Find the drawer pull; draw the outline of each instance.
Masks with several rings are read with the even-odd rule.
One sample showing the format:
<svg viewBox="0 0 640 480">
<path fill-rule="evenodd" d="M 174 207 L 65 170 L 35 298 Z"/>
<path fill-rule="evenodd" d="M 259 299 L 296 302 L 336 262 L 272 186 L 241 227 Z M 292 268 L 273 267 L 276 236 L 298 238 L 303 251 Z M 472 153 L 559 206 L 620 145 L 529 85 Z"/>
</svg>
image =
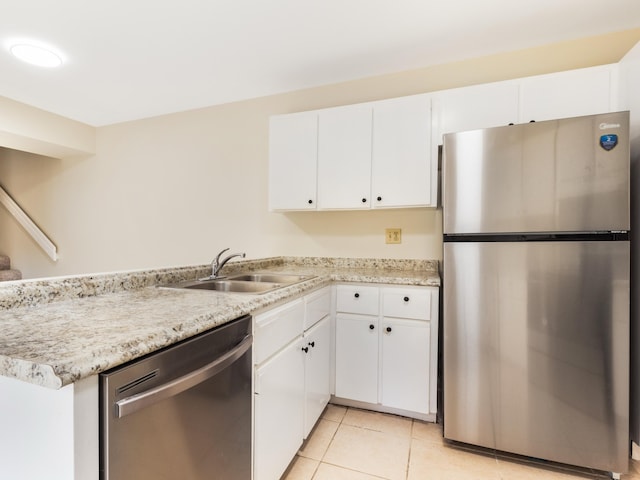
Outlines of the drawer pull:
<svg viewBox="0 0 640 480">
<path fill-rule="evenodd" d="M 392 330 L 392 328 L 388 326 L 387 328 L 386 326 L 386 332 L 390 333 Z"/>
<path fill-rule="evenodd" d="M 308 353 L 309 348 L 307 347 L 302 347 L 302 349 L 300 349 L 306 353 Z"/>
<path fill-rule="evenodd" d="M 405 302 L 409 302 L 410 298 L 407 296 L 405 296 L 404 299 Z"/>
<path fill-rule="evenodd" d="M 374 330 L 375 326 L 372 324 L 370 324 L 369 327 L 370 330 Z"/>
<path fill-rule="evenodd" d="M 310 342 L 307 344 L 313 348 L 315 347 L 315 341 L 311 341 L 313 342 Z"/>
<path fill-rule="evenodd" d="M 354 296 L 355 298 L 359 298 L 360 296 L 360 294 L 359 293 L 355 293 Z"/>
</svg>

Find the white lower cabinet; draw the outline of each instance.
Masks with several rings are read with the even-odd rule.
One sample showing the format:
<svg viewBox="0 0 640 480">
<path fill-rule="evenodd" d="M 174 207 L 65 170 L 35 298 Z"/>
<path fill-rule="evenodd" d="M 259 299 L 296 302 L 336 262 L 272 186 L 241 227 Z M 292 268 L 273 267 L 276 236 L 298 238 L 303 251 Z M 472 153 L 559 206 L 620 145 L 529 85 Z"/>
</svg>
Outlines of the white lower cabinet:
<svg viewBox="0 0 640 480">
<path fill-rule="evenodd" d="M 378 393 L 378 348 L 379 344 L 378 335 L 378 318 L 373 316 L 342 313 L 337 313 L 336 318 L 336 383 L 335 392 L 336 396 L 369 403 L 377 403 Z"/>
<path fill-rule="evenodd" d="M 380 359 L 380 369 L 382 385 L 380 403 L 389 407 L 425 414 L 429 414 L 429 395 L 430 357 L 429 353 L 430 337 L 430 327 L 429 322 L 414 320 L 384 318 L 382 324 L 382 345 Z"/>
<path fill-rule="evenodd" d="M 305 363 L 304 400 L 304 439 L 308 436 L 330 399 L 330 366 L 331 362 L 330 355 L 331 327 L 329 314 L 304 334 L 303 343 L 305 350 L 304 359 Z"/>
<path fill-rule="evenodd" d="M 337 285 L 335 393 L 336 402 L 411 416 L 417 418 L 434 421 L 437 410 L 437 349 L 438 327 L 438 287 L 347 285 Z"/>
<path fill-rule="evenodd" d="M 254 480 L 276 480 L 281 476 L 303 442 L 304 396 L 304 357 L 301 353 L 302 339 L 298 338 L 257 369 L 255 374 L 254 437 Z"/>
<path fill-rule="evenodd" d="M 335 359 L 335 402 L 435 421 L 436 397 L 438 318 L 438 287 L 360 285 L 350 284 L 336 286 L 335 332 L 332 333 L 332 316 L 331 287 L 325 287 L 296 300 L 254 316 L 254 411 L 253 480 L 279 480 L 318 420 L 331 397 L 332 378 L 331 361 Z M 335 358 L 332 342 L 335 333 Z"/>
<path fill-rule="evenodd" d="M 330 325 L 331 291 L 329 286 L 304 297 L 255 316 L 254 321 L 254 399 L 253 480 L 276 480 L 280 478 L 315 424 L 330 399 Z"/>
</svg>

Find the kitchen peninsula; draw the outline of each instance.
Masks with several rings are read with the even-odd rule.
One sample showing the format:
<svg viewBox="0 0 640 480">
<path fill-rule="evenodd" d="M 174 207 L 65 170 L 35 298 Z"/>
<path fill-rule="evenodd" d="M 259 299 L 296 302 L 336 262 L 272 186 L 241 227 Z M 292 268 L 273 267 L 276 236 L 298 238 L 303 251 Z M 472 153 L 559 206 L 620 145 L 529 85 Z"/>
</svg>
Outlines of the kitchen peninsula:
<svg viewBox="0 0 640 480">
<path fill-rule="evenodd" d="M 261 295 L 246 295 L 158 287 L 208 275 L 208 266 L 203 266 L 13 282 L 0 286 L 0 306 L 3 340 L 0 344 L 0 375 L 2 433 L 0 437 L 0 475 L 18 479 L 46 473 L 46 478 L 91 480 L 98 478 L 98 373 L 215 327 L 247 313 L 253 314 L 334 282 L 389 284 L 439 287 L 438 261 L 375 260 L 278 257 L 269 259 L 232 262 L 225 267 L 225 274 L 261 271 L 314 275 L 311 279 Z M 35 455 L 39 458 L 38 462 L 30 461 Z"/>
</svg>

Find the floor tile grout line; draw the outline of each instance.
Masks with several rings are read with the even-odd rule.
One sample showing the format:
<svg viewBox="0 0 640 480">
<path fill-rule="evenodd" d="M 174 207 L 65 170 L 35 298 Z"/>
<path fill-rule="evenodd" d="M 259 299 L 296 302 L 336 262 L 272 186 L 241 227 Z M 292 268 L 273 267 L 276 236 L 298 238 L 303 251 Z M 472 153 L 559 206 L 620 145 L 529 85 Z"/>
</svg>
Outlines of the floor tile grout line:
<svg viewBox="0 0 640 480">
<path fill-rule="evenodd" d="M 341 417 L 340 421 L 334 423 L 338 423 L 338 426 L 333 433 L 329 442 L 328 443 L 326 448 L 322 454 L 317 466 L 310 480 L 314 480 L 319 469 L 321 464 L 323 463 L 327 463 L 328 464 L 327 462 L 323 462 L 323 460 L 327 453 L 330 447 L 332 442 L 333 442 L 338 431 L 346 414 L 346 410 L 345 409 L 345 414 Z"/>
<path fill-rule="evenodd" d="M 408 480 L 409 476 L 409 471 L 413 446 L 413 436 L 415 424 L 415 419 L 411 419 L 411 425 L 409 443 L 409 450 L 406 467 L 405 470 L 405 480 Z"/>
<path fill-rule="evenodd" d="M 598 480 L 609 478 L 601 475 L 595 471 L 577 471 L 571 468 L 555 468 L 549 467 L 545 468 L 534 461 L 528 461 L 520 459 L 513 459 L 507 454 L 494 450 L 487 452 L 476 451 L 472 448 L 457 448 L 453 445 L 453 450 L 457 450 L 462 453 L 482 456 L 494 459 L 496 478 L 506 480 L 505 475 L 509 475 L 509 469 L 505 469 L 507 465 L 514 464 L 525 467 L 538 468 L 561 475 L 568 475 L 572 478 L 578 478 Z M 381 430 L 345 423 L 348 411 L 353 409 L 345 406 L 344 410 L 340 409 L 341 415 L 336 415 L 336 418 L 326 419 L 337 425 L 327 445 L 314 468 L 311 479 L 315 479 L 322 464 L 363 474 L 378 479 L 386 480 L 386 478 L 345 466 L 324 461 L 329 450 L 336 437 L 338 431 L 342 425 L 368 431 L 384 434 L 388 433 Z M 411 460 L 418 450 L 417 442 L 438 445 L 440 444 L 429 436 L 417 438 L 416 430 L 420 420 L 410 419 L 411 423 L 409 431 L 410 446 L 405 469 L 405 480 L 409 480 Z M 623 479 L 633 480 L 640 477 L 636 476 L 634 469 L 630 468 L 628 473 L 623 475 Z"/>
<path fill-rule="evenodd" d="M 314 470 L 311 476 L 311 479 L 309 480 L 313 480 L 315 477 L 319 469 L 321 464 L 322 464 L 322 461 L 318 461 L 318 464 L 316 465 Z"/>
<path fill-rule="evenodd" d="M 330 465 L 331 466 L 345 470 L 358 473 L 364 475 L 370 476 L 370 477 L 382 480 L 391 480 L 391 479 L 362 471 L 340 465 L 331 463 L 329 462 L 320 462 L 320 464 Z M 312 479 L 313 480 L 313 476 Z"/>
<path fill-rule="evenodd" d="M 401 435 L 396 435 L 392 433 L 373 429 L 365 426 L 353 425 L 343 422 L 347 417 L 348 410 L 354 410 L 350 407 L 346 407 L 346 408 L 338 427 L 334 433 L 322 457 L 320 464 L 323 463 L 348 470 L 356 472 L 384 480 L 390 480 L 385 477 L 381 477 L 370 473 L 352 469 L 340 465 L 336 465 L 323 461 L 324 457 L 328 451 L 338 431 L 342 425 L 372 432 L 399 437 Z M 411 442 L 413 437 L 414 419 L 408 419 L 411 423 L 409 431 L 409 453 L 408 453 L 405 465 L 404 473 L 405 480 L 408 479 L 410 451 L 411 451 Z M 358 411 L 362 409 L 354 409 Z"/>
</svg>

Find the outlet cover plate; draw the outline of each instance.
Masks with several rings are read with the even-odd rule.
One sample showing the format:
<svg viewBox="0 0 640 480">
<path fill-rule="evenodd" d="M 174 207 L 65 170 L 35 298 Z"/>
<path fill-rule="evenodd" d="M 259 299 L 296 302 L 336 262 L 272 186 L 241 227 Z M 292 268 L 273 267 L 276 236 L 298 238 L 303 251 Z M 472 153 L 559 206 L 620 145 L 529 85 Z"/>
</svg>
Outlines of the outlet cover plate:
<svg viewBox="0 0 640 480">
<path fill-rule="evenodd" d="M 385 229 L 385 243 L 388 244 L 400 244 L 402 239 L 401 230 L 400 228 L 389 228 Z"/>
</svg>

